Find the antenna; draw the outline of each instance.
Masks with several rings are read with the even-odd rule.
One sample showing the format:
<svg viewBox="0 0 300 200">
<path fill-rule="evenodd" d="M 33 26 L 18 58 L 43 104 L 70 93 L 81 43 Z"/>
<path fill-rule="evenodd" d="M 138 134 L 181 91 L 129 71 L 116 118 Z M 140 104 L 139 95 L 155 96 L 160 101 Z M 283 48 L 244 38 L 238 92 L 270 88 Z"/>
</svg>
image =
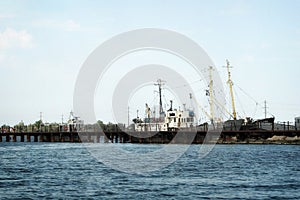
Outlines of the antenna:
<svg viewBox="0 0 300 200">
<path fill-rule="evenodd" d="M 40 112 L 40 120 L 42 123 L 42 112 Z"/>
</svg>

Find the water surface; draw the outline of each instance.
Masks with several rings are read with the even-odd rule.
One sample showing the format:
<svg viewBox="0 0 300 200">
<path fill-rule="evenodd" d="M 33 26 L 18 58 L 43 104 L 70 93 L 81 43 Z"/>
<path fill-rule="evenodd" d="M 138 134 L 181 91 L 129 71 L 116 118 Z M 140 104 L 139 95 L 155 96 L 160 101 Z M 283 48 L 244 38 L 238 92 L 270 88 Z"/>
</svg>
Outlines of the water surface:
<svg viewBox="0 0 300 200">
<path fill-rule="evenodd" d="M 217 145 L 211 153 L 203 159 L 199 159 L 198 154 L 199 146 L 194 145 L 178 160 L 168 167 L 156 172 L 141 175 L 124 173 L 109 168 L 92 157 L 86 148 L 80 144 L 60 143 L 0 143 L 0 199 L 39 199 L 43 198 L 54 199 L 148 199 L 264 199 L 300 199 L 300 146 L 286 145 Z M 143 150 L 159 148 L 159 145 L 118 144 L 131 151 L 136 152 Z"/>
</svg>

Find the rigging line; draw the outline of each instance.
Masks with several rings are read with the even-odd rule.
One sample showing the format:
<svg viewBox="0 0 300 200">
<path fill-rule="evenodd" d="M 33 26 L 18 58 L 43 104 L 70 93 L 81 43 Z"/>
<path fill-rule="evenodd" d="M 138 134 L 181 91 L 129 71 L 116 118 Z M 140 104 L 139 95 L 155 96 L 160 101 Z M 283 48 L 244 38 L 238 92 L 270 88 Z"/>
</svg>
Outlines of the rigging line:
<svg viewBox="0 0 300 200">
<path fill-rule="evenodd" d="M 233 116 L 232 117 L 230 113 L 227 113 L 229 112 L 225 109 L 220 108 L 222 107 L 221 103 L 219 106 L 216 102 L 212 102 L 215 103 L 213 104 L 217 106 L 216 107 L 220 109 L 222 114 L 224 114 L 222 115 L 226 117 L 226 113 L 229 114 L 232 118 Z M 223 106 L 223 108 L 224 108 L 224 107 Z M 225 112 L 224 113 L 224 111 L 225 111 Z"/>
<path fill-rule="evenodd" d="M 252 114 L 253 118 L 256 118 L 257 111 L 258 105 L 258 103 L 256 103 L 255 109 L 253 115 Z"/>
<path fill-rule="evenodd" d="M 203 80 L 203 79 L 200 79 L 192 82 L 190 82 L 186 84 L 179 85 L 173 88 L 187 87 L 185 86 L 190 85 L 197 83 L 198 82 L 204 81 Z"/>
<path fill-rule="evenodd" d="M 212 100 L 216 101 L 214 102 L 217 107 L 218 105 L 218 108 L 223 108 L 220 110 L 225 110 L 226 113 L 230 115 L 229 116 L 233 118 L 233 115 L 226 109 L 224 105 L 223 105 L 215 98 Z"/>
<path fill-rule="evenodd" d="M 235 83 L 235 84 L 242 92 L 256 103 L 259 104 L 256 100 L 245 91 L 239 86 Z"/>
<path fill-rule="evenodd" d="M 233 90 L 234 89 L 235 96 L 237 97 L 239 104 L 242 109 L 242 111 L 245 117 L 246 116 L 247 116 L 244 108 L 239 96 L 236 91 L 234 86 Z M 239 116 L 240 118 L 242 117 L 240 116 Z"/>
<path fill-rule="evenodd" d="M 193 100 L 202 111 L 208 118 L 211 118 L 211 115 L 206 112 L 205 110 L 198 102 L 194 97 Z"/>
<path fill-rule="evenodd" d="M 258 103 L 256 100 L 245 91 L 240 87 L 236 84 L 235 84 L 241 91 L 256 103 L 256 105 L 263 106 L 263 104 Z M 274 117 L 274 115 L 268 111 L 266 112 Z"/>
</svg>

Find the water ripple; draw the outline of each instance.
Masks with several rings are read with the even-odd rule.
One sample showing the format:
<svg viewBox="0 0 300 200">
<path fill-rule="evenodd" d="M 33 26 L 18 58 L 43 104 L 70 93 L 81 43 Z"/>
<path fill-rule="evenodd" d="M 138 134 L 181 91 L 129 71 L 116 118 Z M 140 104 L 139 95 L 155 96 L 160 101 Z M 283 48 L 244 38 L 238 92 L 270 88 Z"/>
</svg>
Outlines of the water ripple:
<svg viewBox="0 0 300 200">
<path fill-rule="evenodd" d="M 2 143 L 0 149 L 0 199 L 130 199 L 259 199 L 300 199 L 300 146 L 254 145 L 246 145 L 218 146 L 205 158 L 199 160 L 198 153 L 199 146 L 194 145 L 176 162 L 164 169 L 151 173 L 139 175 L 127 174 L 110 169 L 90 156 L 89 152 L 80 144 L 48 143 L 35 144 L 31 143 Z M 162 147 L 158 145 L 140 145 L 124 144 L 124 149 L 134 152 L 148 152 Z"/>
</svg>

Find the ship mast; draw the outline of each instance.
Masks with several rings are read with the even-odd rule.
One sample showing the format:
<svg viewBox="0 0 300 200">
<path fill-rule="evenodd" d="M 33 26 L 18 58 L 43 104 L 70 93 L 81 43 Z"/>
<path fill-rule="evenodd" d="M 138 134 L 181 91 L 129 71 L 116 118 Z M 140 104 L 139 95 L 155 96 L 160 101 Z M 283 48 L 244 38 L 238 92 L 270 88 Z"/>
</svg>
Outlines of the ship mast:
<svg viewBox="0 0 300 200">
<path fill-rule="evenodd" d="M 210 101 L 209 99 L 210 107 L 210 112 L 211 122 L 213 123 L 214 116 L 213 103 L 213 78 L 212 74 L 213 68 L 211 65 L 209 68 L 209 74 L 210 80 L 209 87 L 209 91 Z"/>
<path fill-rule="evenodd" d="M 227 84 L 229 85 L 231 98 L 232 103 L 232 107 L 234 120 L 238 119 L 237 118 L 236 110 L 235 105 L 234 95 L 233 90 L 233 83 L 231 79 L 230 67 L 231 69 L 232 67 L 230 65 L 229 61 L 227 60 L 226 59 L 227 65 L 228 78 Z"/>
<path fill-rule="evenodd" d="M 157 85 L 159 88 L 159 111 L 160 117 L 163 113 L 162 98 L 162 85 L 164 84 L 162 80 L 160 79 L 158 79 L 157 82 L 158 83 L 153 85 Z"/>
</svg>

